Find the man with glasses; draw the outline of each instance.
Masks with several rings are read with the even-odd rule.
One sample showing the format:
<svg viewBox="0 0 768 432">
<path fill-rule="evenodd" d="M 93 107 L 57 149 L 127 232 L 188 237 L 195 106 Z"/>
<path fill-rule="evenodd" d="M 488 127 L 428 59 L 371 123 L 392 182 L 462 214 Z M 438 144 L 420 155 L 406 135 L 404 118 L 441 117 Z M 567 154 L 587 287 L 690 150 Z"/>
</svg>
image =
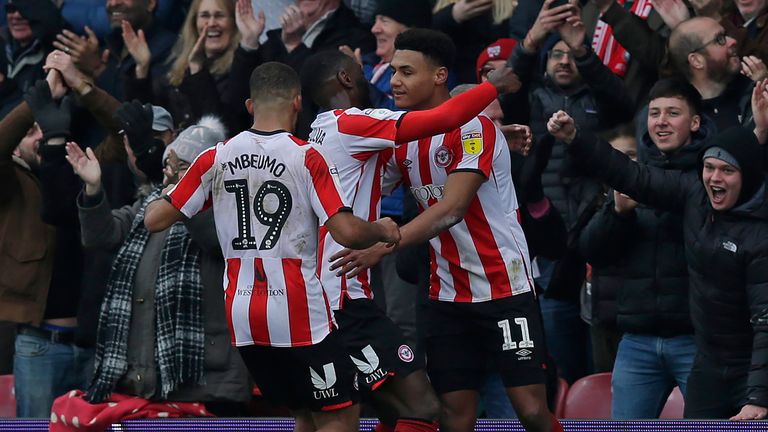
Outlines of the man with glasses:
<svg viewBox="0 0 768 432">
<path fill-rule="evenodd" d="M 739 73 L 741 67 L 736 41 L 726 34 L 725 29 L 714 19 L 703 17 L 696 17 L 683 22 L 674 29 L 669 39 L 669 52 L 671 61 L 677 69 L 701 94 L 703 101 L 703 113 L 713 119 L 719 130 L 724 130 L 733 126 L 749 126 L 752 120 L 750 99 L 753 85 L 752 81 Z"/>
<path fill-rule="evenodd" d="M 585 42 L 585 30 L 578 7 L 573 4 L 555 6 L 553 0 L 546 0 L 536 21 L 522 41 L 516 47 L 509 62 L 524 85 L 530 85 L 530 126 L 536 140 L 546 136 L 546 123 L 552 114 L 565 107 L 581 127 L 592 132 L 607 130 L 631 119 L 633 114 L 631 99 L 621 79 L 610 71 Z M 541 304 L 550 350 L 565 380 L 572 381 L 589 372 L 588 357 L 589 328 L 579 317 L 578 293 L 584 277 L 585 263 L 577 254 L 575 240 L 562 260 L 554 262 L 537 259 L 542 275 L 537 281 L 546 290 Z M 544 192 L 561 214 L 570 232 L 576 234 L 589 219 L 602 188 L 597 182 L 577 176 L 561 142 L 555 142 L 551 157 L 542 176 Z M 536 82 L 539 52 L 547 52 L 543 82 Z M 559 33 L 560 41 L 550 34 Z"/>
</svg>

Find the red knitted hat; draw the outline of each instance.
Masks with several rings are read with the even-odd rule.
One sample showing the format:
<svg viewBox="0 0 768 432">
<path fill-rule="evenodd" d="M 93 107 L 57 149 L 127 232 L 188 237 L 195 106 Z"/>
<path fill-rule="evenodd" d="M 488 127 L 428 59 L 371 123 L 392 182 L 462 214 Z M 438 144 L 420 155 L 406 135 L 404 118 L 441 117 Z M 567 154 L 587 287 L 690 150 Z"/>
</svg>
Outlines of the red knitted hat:
<svg viewBox="0 0 768 432">
<path fill-rule="evenodd" d="M 478 83 L 480 80 L 480 75 L 482 68 L 488 61 L 495 60 L 507 60 L 510 56 L 517 43 L 516 39 L 506 38 L 501 38 L 494 42 L 483 50 L 478 57 L 476 64 L 476 71 Z"/>
</svg>

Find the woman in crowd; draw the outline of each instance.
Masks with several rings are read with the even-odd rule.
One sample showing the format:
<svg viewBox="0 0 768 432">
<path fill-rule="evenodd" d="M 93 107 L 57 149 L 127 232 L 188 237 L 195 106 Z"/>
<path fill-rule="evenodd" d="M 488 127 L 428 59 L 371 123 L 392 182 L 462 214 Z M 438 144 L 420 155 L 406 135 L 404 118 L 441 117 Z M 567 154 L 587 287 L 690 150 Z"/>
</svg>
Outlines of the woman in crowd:
<svg viewBox="0 0 768 432">
<path fill-rule="evenodd" d="M 212 113 L 221 116 L 230 132 L 240 129 L 240 117 L 249 117 L 242 102 L 248 95 L 236 90 L 229 78 L 238 47 L 245 50 L 252 50 L 258 47 L 258 38 L 264 28 L 264 16 L 254 17 L 249 1 L 237 1 L 237 14 L 235 2 L 227 0 L 194 0 L 185 21 L 169 62 L 171 66 L 166 77 L 158 82 L 151 82 L 148 72 L 151 56 L 142 31 L 134 32 L 128 23 L 123 23 L 123 36 L 127 47 L 136 62 L 136 68 L 127 81 L 126 99 L 137 99 L 166 107 L 170 111 L 178 126 L 182 128 L 198 120 L 203 114 Z"/>
</svg>

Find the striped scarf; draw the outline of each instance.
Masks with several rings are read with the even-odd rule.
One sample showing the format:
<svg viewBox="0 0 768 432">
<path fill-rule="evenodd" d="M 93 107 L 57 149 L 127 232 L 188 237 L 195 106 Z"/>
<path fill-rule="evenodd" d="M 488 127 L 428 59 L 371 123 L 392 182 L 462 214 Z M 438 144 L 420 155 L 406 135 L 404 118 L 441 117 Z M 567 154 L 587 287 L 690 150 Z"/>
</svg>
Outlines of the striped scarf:
<svg viewBox="0 0 768 432">
<path fill-rule="evenodd" d="M 182 383 L 203 384 L 204 346 L 204 335 L 202 309 L 202 287 L 199 269 L 199 248 L 192 242 L 185 226 L 180 222 L 170 227 L 161 253 L 160 264 L 155 286 L 156 360 L 161 391 L 160 397 L 164 399 Z M 128 369 L 127 354 L 133 292 L 136 272 L 150 234 L 143 225 L 146 206 L 160 196 L 160 187 L 145 198 L 133 222 L 130 230 L 114 261 L 108 282 L 104 299 L 100 310 L 93 380 L 88 391 L 87 399 L 92 403 L 101 402 L 112 393 L 118 381 Z"/>
<path fill-rule="evenodd" d="M 592 42 L 592 47 L 594 51 L 602 60 L 605 65 L 616 75 L 623 78 L 627 71 L 627 66 L 630 56 L 626 49 L 622 46 L 614 39 L 612 29 L 608 24 L 601 20 L 599 20 L 596 26 Z M 652 9 L 651 0 L 635 0 L 631 7 L 631 12 L 639 17 L 643 19 L 647 19 Z M 620 5 L 624 6 L 625 0 L 617 0 Z"/>
</svg>

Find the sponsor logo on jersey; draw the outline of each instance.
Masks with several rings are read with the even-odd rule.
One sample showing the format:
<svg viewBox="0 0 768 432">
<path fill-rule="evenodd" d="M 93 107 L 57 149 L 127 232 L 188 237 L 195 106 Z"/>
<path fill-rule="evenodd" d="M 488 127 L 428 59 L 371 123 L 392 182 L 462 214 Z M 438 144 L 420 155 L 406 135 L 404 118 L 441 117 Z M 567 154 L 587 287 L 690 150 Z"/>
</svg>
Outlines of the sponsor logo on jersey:
<svg viewBox="0 0 768 432">
<path fill-rule="evenodd" d="M 418 200 L 425 203 L 431 199 L 435 199 L 439 200 L 443 198 L 444 185 L 435 185 L 431 184 L 418 187 L 411 187 L 411 191 L 414 197 Z"/>
<path fill-rule="evenodd" d="M 461 136 L 462 145 L 463 149 L 466 154 L 473 155 L 481 153 L 483 148 L 483 143 L 482 134 L 479 132 L 473 132 L 467 133 Z"/>
<path fill-rule="evenodd" d="M 453 160 L 453 154 L 450 148 L 444 145 L 440 145 L 436 150 L 434 154 L 434 161 L 437 166 L 444 168 L 450 165 Z"/>
<path fill-rule="evenodd" d="M 324 377 L 322 377 L 310 366 L 310 375 L 312 383 L 316 390 L 312 393 L 316 400 L 330 398 L 340 396 L 333 387 L 337 380 L 335 369 L 333 363 L 328 363 L 323 366 L 323 371 Z"/>
<path fill-rule="evenodd" d="M 414 360 L 415 356 L 412 350 L 408 345 L 404 344 L 398 348 L 398 355 L 401 360 L 408 363 L 412 362 Z"/>
</svg>

